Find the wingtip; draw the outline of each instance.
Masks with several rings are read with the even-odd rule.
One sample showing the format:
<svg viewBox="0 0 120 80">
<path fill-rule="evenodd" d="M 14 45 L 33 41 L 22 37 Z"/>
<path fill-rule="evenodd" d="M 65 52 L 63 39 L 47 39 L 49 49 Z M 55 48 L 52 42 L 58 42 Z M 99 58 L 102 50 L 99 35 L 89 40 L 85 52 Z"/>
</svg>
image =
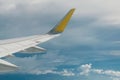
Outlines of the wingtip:
<svg viewBox="0 0 120 80">
<path fill-rule="evenodd" d="M 66 27 L 68 23 L 71 18 L 71 17 L 73 14 L 75 10 L 75 8 L 70 9 L 69 11 L 65 16 L 53 29 L 48 32 L 48 34 L 55 34 L 62 33 Z"/>
<path fill-rule="evenodd" d="M 76 9 L 77 8 L 72 8 L 72 10 L 71 8 L 69 12 L 74 13 L 74 12 Z"/>
<path fill-rule="evenodd" d="M 70 9 L 73 11 L 74 11 L 77 9 L 75 8 Z"/>
</svg>

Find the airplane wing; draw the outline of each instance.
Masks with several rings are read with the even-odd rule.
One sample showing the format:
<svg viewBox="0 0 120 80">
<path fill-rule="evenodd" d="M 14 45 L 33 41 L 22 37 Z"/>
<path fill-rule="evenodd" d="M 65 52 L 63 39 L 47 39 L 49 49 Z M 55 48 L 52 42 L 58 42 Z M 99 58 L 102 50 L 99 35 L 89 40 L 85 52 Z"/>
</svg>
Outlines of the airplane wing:
<svg viewBox="0 0 120 80">
<path fill-rule="evenodd" d="M 62 33 L 67 25 L 75 9 L 71 9 L 59 23 L 51 30 L 47 33 L 43 35 L 36 35 L 27 37 L 19 38 L 5 40 L 1 40 L 0 43 L 0 58 L 5 57 L 12 56 L 14 53 L 22 51 L 25 52 L 29 52 L 27 53 L 32 52 L 37 52 L 46 50 L 42 48 L 37 46 L 39 44 L 47 41 L 60 35 L 60 33 Z M 4 61 L 0 59 L 1 60 L 0 63 L 0 71 L 7 71 L 5 70 L 9 71 L 14 70 L 14 68 L 18 67 L 17 66 L 6 61 Z"/>
</svg>

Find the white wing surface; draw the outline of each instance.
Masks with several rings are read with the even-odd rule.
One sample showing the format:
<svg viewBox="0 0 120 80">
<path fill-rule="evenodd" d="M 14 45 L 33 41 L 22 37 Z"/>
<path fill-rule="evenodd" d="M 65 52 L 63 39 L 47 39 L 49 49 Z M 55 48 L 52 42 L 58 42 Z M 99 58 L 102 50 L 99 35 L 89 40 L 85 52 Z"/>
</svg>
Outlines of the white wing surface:
<svg viewBox="0 0 120 80">
<path fill-rule="evenodd" d="M 42 35 L 36 35 L 28 37 L 18 38 L 5 40 L 1 40 L 0 43 L 0 58 L 5 57 L 12 56 L 14 53 L 22 51 L 25 52 L 33 52 L 37 51 L 37 52 L 46 50 L 37 46 L 39 44 L 47 41 L 51 39 L 60 35 L 60 33 L 62 33 L 67 25 L 75 9 L 71 9 L 63 19 L 51 30 L 46 34 Z M 9 71 L 13 70 L 17 68 L 17 66 L 8 62 L 4 61 L 0 59 L 0 72 Z"/>
</svg>

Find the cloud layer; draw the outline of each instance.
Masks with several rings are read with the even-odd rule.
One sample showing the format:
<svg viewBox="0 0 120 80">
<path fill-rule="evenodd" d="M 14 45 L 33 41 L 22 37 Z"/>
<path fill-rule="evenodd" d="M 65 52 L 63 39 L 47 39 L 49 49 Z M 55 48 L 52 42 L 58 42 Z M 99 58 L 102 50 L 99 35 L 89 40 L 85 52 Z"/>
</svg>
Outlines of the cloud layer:
<svg viewBox="0 0 120 80">
<path fill-rule="evenodd" d="M 82 72 L 80 72 L 80 75 L 83 75 L 88 76 L 88 74 L 92 74 L 91 73 L 100 75 L 107 76 L 110 78 L 112 78 L 112 80 L 119 80 L 120 78 L 120 71 L 110 70 L 96 69 L 92 68 L 92 65 L 90 64 L 84 64 L 86 65 L 81 65 L 80 67 L 82 70 Z"/>
<path fill-rule="evenodd" d="M 71 0 L 73 1 L 67 0 L 62 0 L 58 1 L 54 0 L 34 0 L 32 1 L 28 0 L 24 0 L 24 2 L 20 0 L 10 0 L 8 1 L 4 0 L 0 0 L 0 37 L 1 39 L 17 37 L 32 35 L 37 34 L 44 33 L 50 30 L 64 15 L 68 10 L 72 8 L 76 8 L 76 10 L 67 28 L 61 37 L 57 38 L 52 41 L 45 43 L 45 45 L 40 45 L 43 46 L 48 50 L 47 54 L 21 58 L 16 57 L 7 59 L 9 61 L 19 66 L 20 66 L 20 71 L 19 69 L 18 73 L 37 74 L 37 75 L 44 74 L 56 74 L 64 76 L 78 76 L 82 77 L 84 75 L 90 78 L 89 76 L 92 75 L 105 75 L 110 78 L 108 79 L 119 80 L 120 78 L 120 71 L 118 70 L 110 69 L 107 67 L 108 69 L 102 69 L 106 66 L 116 65 L 119 66 L 119 55 L 120 57 L 119 50 L 120 46 L 119 44 L 120 36 L 119 38 L 120 30 L 120 19 L 119 0 Z M 98 65 L 101 67 L 97 69 L 93 68 L 93 64 L 88 64 L 80 65 L 83 64 L 84 63 L 94 63 L 94 65 Z M 74 67 L 72 68 L 67 68 L 70 66 Z M 63 68 L 58 68 L 62 66 Z M 63 67 L 63 66 L 69 66 L 67 67 Z"/>
</svg>

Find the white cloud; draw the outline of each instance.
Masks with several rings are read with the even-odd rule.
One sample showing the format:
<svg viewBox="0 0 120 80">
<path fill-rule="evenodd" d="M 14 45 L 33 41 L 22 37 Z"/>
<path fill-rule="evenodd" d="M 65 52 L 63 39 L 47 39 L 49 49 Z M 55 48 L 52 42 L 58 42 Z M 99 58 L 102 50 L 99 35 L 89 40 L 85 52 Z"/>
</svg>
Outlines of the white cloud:
<svg viewBox="0 0 120 80">
<path fill-rule="evenodd" d="M 64 76 L 75 76 L 75 73 L 71 72 L 73 71 L 69 71 L 65 69 L 60 73 Z"/>
<path fill-rule="evenodd" d="M 108 70 L 95 69 L 92 69 L 92 72 L 94 72 L 98 74 L 103 74 L 111 76 L 120 77 L 120 71 Z"/>
<path fill-rule="evenodd" d="M 102 74 L 103 72 L 103 70 L 101 69 L 93 69 L 93 73 L 94 72 L 98 74 Z"/>
<path fill-rule="evenodd" d="M 110 77 L 114 80 L 119 80 L 120 78 L 120 71 L 110 70 L 96 69 L 92 68 L 92 65 L 90 64 L 84 64 L 86 65 L 81 65 L 80 68 L 82 71 L 81 73 L 80 71 L 80 75 L 83 75 L 88 76 L 90 74 L 94 73 L 98 75 L 102 75 Z"/>
<path fill-rule="evenodd" d="M 81 73 L 80 71 L 80 75 L 88 75 L 91 69 L 91 64 L 84 64 L 86 65 L 81 65 L 80 68 L 82 71 Z"/>
<path fill-rule="evenodd" d="M 72 71 L 65 69 L 62 71 L 49 70 L 45 70 L 41 71 L 36 69 L 37 70 L 34 70 L 28 73 L 33 74 L 39 75 L 44 74 L 55 74 L 63 76 L 75 76 L 75 72 L 74 74 Z"/>
</svg>

